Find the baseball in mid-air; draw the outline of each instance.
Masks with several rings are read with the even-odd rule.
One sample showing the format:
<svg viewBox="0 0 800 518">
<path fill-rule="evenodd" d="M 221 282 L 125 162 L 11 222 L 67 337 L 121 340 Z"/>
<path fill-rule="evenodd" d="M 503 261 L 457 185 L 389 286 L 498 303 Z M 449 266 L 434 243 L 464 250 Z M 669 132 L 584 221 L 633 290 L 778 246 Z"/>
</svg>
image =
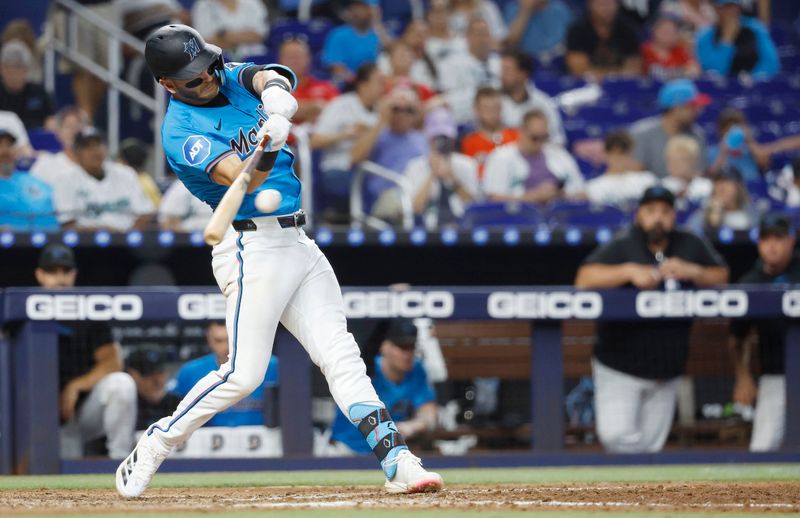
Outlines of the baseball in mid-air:
<svg viewBox="0 0 800 518">
<path fill-rule="evenodd" d="M 282 196 L 279 191 L 272 189 L 267 189 L 257 194 L 255 201 L 255 206 L 260 212 L 267 213 L 271 213 L 277 210 L 280 205 L 282 200 Z"/>
</svg>

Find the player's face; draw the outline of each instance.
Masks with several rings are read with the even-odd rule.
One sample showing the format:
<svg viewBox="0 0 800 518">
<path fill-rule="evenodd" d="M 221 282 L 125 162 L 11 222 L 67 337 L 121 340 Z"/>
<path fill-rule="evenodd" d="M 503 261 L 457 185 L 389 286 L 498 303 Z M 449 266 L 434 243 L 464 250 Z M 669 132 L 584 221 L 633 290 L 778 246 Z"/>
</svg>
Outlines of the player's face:
<svg viewBox="0 0 800 518">
<path fill-rule="evenodd" d="M 392 371 L 397 371 L 406 373 L 411 371 L 414 364 L 415 352 L 414 343 L 398 345 L 391 341 L 387 340 L 383 342 L 381 350 L 383 360 Z"/>
<path fill-rule="evenodd" d="M 795 242 L 795 237 L 790 235 L 767 235 L 760 238 L 758 244 L 758 253 L 764 264 L 770 271 L 782 271 L 790 261 L 794 252 Z"/>
<path fill-rule="evenodd" d="M 636 218 L 637 223 L 648 237 L 649 242 L 662 242 L 674 228 L 676 215 L 674 208 L 664 201 L 652 201 L 640 206 L 637 211 Z"/>
<path fill-rule="evenodd" d="M 500 96 L 485 96 L 480 98 L 476 105 L 475 111 L 480 126 L 492 130 L 498 130 L 501 126 L 502 105 Z"/>
<path fill-rule="evenodd" d="M 71 269 L 63 267 L 57 267 L 50 269 L 37 268 L 35 274 L 37 281 L 42 288 L 53 290 L 74 287 L 77 273 L 77 269 Z"/>
<path fill-rule="evenodd" d="M 219 92 L 219 81 L 216 75 L 209 73 L 206 69 L 199 77 L 189 80 L 162 80 L 164 84 L 167 88 L 177 99 L 190 104 L 203 104 L 215 98 Z"/>
<path fill-rule="evenodd" d="M 221 363 L 225 361 L 228 355 L 229 347 L 227 330 L 225 325 L 215 324 L 211 324 L 207 330 L 206 336 L 209 347 L 217 358 Z"/>
</svg>

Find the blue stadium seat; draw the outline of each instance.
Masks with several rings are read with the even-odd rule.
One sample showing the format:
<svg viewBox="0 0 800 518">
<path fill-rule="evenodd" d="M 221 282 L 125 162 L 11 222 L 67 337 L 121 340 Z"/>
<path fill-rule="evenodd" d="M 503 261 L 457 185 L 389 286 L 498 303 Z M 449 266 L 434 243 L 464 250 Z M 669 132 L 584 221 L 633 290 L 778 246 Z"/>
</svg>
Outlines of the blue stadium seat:
<svg viewBox="0 0 800 518">
<path fill-rule="evenodd" d="M 628 224 L 632 216 L 627 212 L 613 206 L 593 205 L 585 201 L 573 201 L 561 200 L 551 203 L 548 207 L 548 221 L 552 224 L 583 227 L 595 227 L 604 226 L 613 228 Z"/>
<path fill-rule="evenodd" d="M 29 130 L 28 133 L 31 145 L 35 150 L 40 151 L 56 152 L 61 151 L 62 147 L 61 143 L 57 139 L 55 133 L 45 129 L 37 129 Z"/>
<path fill-rule="evenodd" d="M 523 226 L 534 226 L 543 223 L 542 211 L 537 205 L 518 203 L 485 203 L 473 204 L 467 208 L 460 224 L 466 228 L 518 225 Z"/>
<path fill-rule="evenodd" d="M 299 37 L 305 39 L 308 43 L 313 52 L 319 51 L 322 47 L 329 31 L 333 27 L 333 23 L 329 20 L 321 18 L 315 18 L 306 23 L 295 20 L 282 20 L 275 23 L 270 30 L 269 41 L 269 49 L 277 49 L 284 40 L 291 37 Z"/>
</svg>

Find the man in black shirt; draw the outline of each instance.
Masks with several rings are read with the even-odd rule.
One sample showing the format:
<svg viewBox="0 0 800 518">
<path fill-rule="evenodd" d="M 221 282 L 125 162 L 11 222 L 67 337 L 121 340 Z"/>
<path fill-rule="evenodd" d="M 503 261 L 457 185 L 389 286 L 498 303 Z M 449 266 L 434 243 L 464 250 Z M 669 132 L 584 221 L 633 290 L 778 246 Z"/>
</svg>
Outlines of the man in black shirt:
<svg viewBox="0 0 800 518">
<path fill-rule="evenodd" d="M 598 324 L 593 363 L 598 436 L 606 449 L 613 452 L 630 453 L 659 451 L 667 438 L 675 410 L 678 378 L 683 374 L 688 354 L 688 343 L 691 320 L 654 320 L 631 322 L 606 322 Z M 690 288 L 724 284 L 728 279 L 728 270 L 723 260 L 705 240 L 691 233 L 675 229 L 674 195 L 661 185 L 647 189 L 641 198 L 634 225 L 628 231 L 591 253 L 577 272 L 575 287 L 591 289 L 633 287 L 644 290 Z"/>
<path fill-rule="evenodd" d="M 620 14 L 618 0 L 588 0 L 587 15 L 575 22 L 568 31 L 567 44 L 566 65 L 571 74 L 579 76 L 589 75 L 600 81 L 605 75 L 612 74 L 634 76 L 641 75 L 642 68 L 639 50 L 639 35 L 636 28 Z"/>
<path fill-rule="evenodd" d="M 784 436 L 786 404 L 785 383 L 785 343 L 787 324 L 784 319 L 735 320 L 731 326 L 731 346 L 735 362 L 735 381 L 733 397 L 735 402 L 745 405 L 757 403 L 750 446 L 750 451 L 771 451 L 780 448 Z M 781 214 L 773 213 L 765 216 L 761 222 L 758 245 L 759 258 L 750 271 L 739 279 L 740 284 L 791 284 L 800 283 L 800 259 L 795 253 L 795 233 L 789 218 Z M 758 345 L 758 357 L 760 361 L 760 375 L 757 389 L 750 366 L 751 350 L 756 336 Z"/>
<path fill-rule="evenodd" d="M 31 52 L 25 44 L 18 40 L 12 40 L 4 44 L 0 52 L 0 110 L 10 111 L 16 113 L 28 129 L 37 128 L 45 126 L 46 120 L 54 114 L 52 101 L 42 86 L 28 81 L 28 75 L 32 62 L 33 57 Z"/>
<path fill-rule="evenodd" d="M 166 357 L 160 350 L 152 348 L 142 348 L 130 353 L 126 359 L 126 370 L 135 381 L 138 394 L 136 430 L 145 430 L 151 423 L 156 421 L 176 408 L 182 398 L 167 392 L 167 384 L 169 380 L 169 374 L 166 369 Z"/>
<path fill-rule="evenodd" d="M 124 458 L 133 445 L 133 436 L 136 417 L 136 386 L 131 376 L 123 372 L 120 347 L 113 339 L 110 328 L 107 323 L 84 321 L 59 322 L 59 375 L 61 428 L 61 453 L 63 458 L 77 458 L 82 456 L 85 444 L 105 436 L 108 453 L 111 458 Z M 74 287 L 77 270 L 72 249 L 54 243 L 43 249 L 35 275 L 40 286 L 50 291 Z"/>
</svg>

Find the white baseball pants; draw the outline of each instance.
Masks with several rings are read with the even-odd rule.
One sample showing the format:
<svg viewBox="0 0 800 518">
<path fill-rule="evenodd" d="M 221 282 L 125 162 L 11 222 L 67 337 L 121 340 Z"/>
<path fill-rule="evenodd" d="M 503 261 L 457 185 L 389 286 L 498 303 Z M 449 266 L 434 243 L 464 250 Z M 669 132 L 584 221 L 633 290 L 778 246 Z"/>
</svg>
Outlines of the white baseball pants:
<svg viewBox="0 0 800 518">
<path fill-rule="evenodd" d="M 171 416 L 163 418 L 149 428 L 148 433 L 155 435 L 167 448 L 181 443 L 215 414 L 229 407 L 248 395 L 262 383 L 270 357 L 279 320 L 298 340 L 327 379 L 332 396 L 345 416 L 352 404 L 368 402 L 383 407 L 366 373 L 366 368 L 355 340 L 347 330 L 341 291 L 331 266 L 321 251 L 302 229 L 281 228 L 273 216 L 253 219 L 259 230 L 247 232 L 229 231 L 221 243 L 214 247 L 212 265 L 215 278 L 227 301 L 226 321 L 230 340 L 228 361 L 217 370 L 208 374 L 193 387 Z"/>
<path fill-rule="evenodd" d="M 640 378 L 612 369 L 593 358 L 592 366 L 595 389 L 596 427 L 599 438 L 606 450 L 613 453 L 638 453 L 657 452 L 661 450 L 668 436 L 675 412 L 679 378 L 663 381 Z"/>
<path fill-rule="evenodd" d="M 759 380 L 758 391 L 750 446 L 750 450 L 755 452 L 774 451 L 780 448 L 784 437 L 786 414 L 786 400 L 785 375 L 762 375 Z"/>
<path fill-rule="evenodd" d="M 131 376 L 124 372 L 114 372 L 102 377 L 94 387 L 71 420 L 63 425 L 60 431 L 61 458 L 82 458 L 85 443 L 105 436 L 109 457 L 113 459 L 124 459 L 133 447 L 136 420 L 137 398 L 137 390 L 135 382 Z"/>
</svg>

